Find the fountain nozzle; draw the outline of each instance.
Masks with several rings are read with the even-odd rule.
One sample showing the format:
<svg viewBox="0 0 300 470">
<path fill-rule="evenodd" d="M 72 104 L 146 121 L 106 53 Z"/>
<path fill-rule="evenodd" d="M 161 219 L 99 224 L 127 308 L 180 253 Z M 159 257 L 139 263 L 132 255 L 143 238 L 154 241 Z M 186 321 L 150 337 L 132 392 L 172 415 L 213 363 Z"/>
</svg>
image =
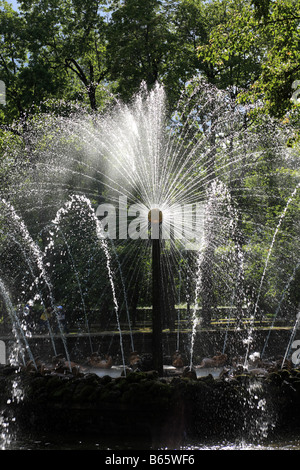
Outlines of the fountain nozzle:
<svg viewBox="0 0 300 470">
<path fill-rule="evenodd" d="M 161 224 L 163 219 L 163 215 L 161 210 L 157 208 L 153 208 L 155 209 L 151 209 L 148 214 L 148 220 L 153 224 Z"/>
</svg>

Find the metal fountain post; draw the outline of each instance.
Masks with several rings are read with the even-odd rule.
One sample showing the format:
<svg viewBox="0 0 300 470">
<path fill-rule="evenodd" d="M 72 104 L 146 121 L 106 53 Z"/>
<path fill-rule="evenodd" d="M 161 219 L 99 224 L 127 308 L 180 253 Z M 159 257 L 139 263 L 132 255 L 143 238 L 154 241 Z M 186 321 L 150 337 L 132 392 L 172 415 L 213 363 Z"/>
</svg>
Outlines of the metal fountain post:
<svg viewBox="0 0 300 470">
<path fill-rule="evenodd" d="M 162 338 L 162 320 L 161 316 L 162 298 L 161 267 L 161 236 L 162 212 L 158 209 L 152 209 L 149 213 L 148 218 L 151 223 L 152 254 L 152 338 L 153 360 L 153 364 L 154 370 L 158 371 L 159 375 L 163 377 L 163 361 Z"/>
</svg>

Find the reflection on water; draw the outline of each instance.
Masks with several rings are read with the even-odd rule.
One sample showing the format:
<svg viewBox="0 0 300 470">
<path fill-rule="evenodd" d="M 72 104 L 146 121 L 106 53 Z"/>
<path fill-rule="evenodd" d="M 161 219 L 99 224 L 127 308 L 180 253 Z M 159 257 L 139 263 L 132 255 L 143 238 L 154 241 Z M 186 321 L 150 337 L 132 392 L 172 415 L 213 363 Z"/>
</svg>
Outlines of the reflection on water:
<svg viewBox="0 0 300 470">
<path fill-rule="evenodd" d="M 95 374 L 100 377 L 107 376 L 114 378 L 120 377 L 122 375 L 124 368 L 121 366 L 112 366 L 112 367 L 108 369 L 102 368 L 98 368 L 94 367 L 86 368 L 85 371 L 87 373 L 91 373 Z"/>
<path fill-rule="evenodd" d="M 127 451 L 144 450 L 179 450 L 184 451 L 219 450 L 241 451 L 244 450 L 258 451 L 283 450 L 300 450 L 300 433 L 296 436 L 292 435 L 279 438 L 256 444 L 245 441 L 238 441 L 232 442 L 223 441 L 219 442 L 215 441 L 203 442 L 188 442 L 184 445 L 177 448 L 157 447 L 153 447 L 151 443 L 145 439 L 134 437 L 102 437 L 83 435 L 84 436 L 75 435 L 70 432 L 68 435 L 54 434 L 29 435 L 17 436 L 17 433 L 12 437 L 2 446 L 2 450 L 101 450 Z"/>
<path fill-rule="evenodd" d="M 265 444 L 255 444 L 245 441 L 227 442 L 199 444 L 195 444 L 188 446 L 183 447 L 186 450 L 191 450 L 195 451 L 200 450 L 238 450 L 236 451 L 249 450 L 261 451 L 272 450 L 300 450 L 300 438 L 291 437 L 290 439 L 280 439 L 263 443 Z"/>
<path fill-rule="evenodd" d="M 113 437 L 109 438 L 83 435 L 84 436 L 74 435 L 70 432 L 68 435 L 54 434 L 46 434 L 25 436 L 21 436 L 14 439 L 10 439 L 2 450 L 84 450 L 114 450 L 118 451 L 125 450 L 146 450 L 151 449 L 151 444 L 141 439 L 136 438 L 132 439 L 120 438 L 118 439 Z"/>
</svg>

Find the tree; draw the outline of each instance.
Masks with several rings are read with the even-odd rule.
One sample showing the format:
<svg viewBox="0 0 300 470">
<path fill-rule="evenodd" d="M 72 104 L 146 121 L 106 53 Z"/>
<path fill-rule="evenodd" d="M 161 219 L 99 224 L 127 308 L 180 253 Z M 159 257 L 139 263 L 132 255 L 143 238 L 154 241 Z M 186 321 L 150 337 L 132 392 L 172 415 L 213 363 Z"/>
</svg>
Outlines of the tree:
<svg viewBox="0 0 300 470">
<path fill-rule="evenodd" d="M 26 44 L 24 40 L 24 21 L 12 8 L 6 1 L 0 1 L 0 39 L 1 43 L 0 56 L 0 78 L 5 83 L 6 89 L 6 109 L 2 108 L 1 120 L 4 124 L 6 116 L 6 123 L 15 115 L 20 116 L 24 109 L 23 100 L 20 91 L 20 82 L 19 77 L 20 73 L 26 66 L 28 60 Z"/>
<path fill-rule="evenodd" d="M 245 1 L 237 0 L 217 0 L 212 7 L 215 12 L 219 12 L 218 20 L 211 29 L 207 43 L 203 45 L 199 44 L 198 51 L 199 56 L 207 66 L 210 65 L 210 73 L 205 73 L 209 81 L 224 89 L 229 87 L 234 98 L 242 91 L 248 90 L 259 76 L 261 68 L 261 63 L 263 52 L 263 45 L 261 37 L 257 37 L 256 29 L 257 23 L 253 15 L 253 8 L 249 0 Z"/>
<path fill-rule="evenodd" d="M 161 0 L 150 0 L 146 2 L 142 0 L 125 0 L 118 8 L 112 11 L 111 20 L 108 29 L 108 55 L 109 70 L 110 78 L 118 82 L 117 90 L 123 99 L 129 99 L 139 88 L 142 81 L 146 82 L 150 89 L 157 80 L 161 80 L 164 74 L 168 62 L 167 58 L 172 46 L 172 35 L 168 26 L 168 18 Z"/>
<path fill-rule="evenodd" d="M 201 45 L 208 45 L 210 31 L 222 21 L 226 22 L 228 16 L 225 12 L 224 2 L 207 2 L 203 0 L 187 0 L 167 1 L 153 0 L 145 2 L 141 0 L 126 0 L 116 5 L 116 1 L 111 3 L 112 16 L 108 26 L 107 45 L 109 77 L 117 82 L 117 91 L 123 99 L 128 100 L 139 89 L 141 82 L 145 81 L 149 89 L 157 81 L 164 84 L 168 97 L 171 106 L 176 104 L 185 83 L 196 75 L 204 73 L 213 82 L 216 72 L 212 64 L 197 55 L 197 48 Z"/>
<path fill-rule="evenodd" d="M 96 110 L 98 106 L 97 101 L 97 92 L 100 84 L 106 76 L 107 72 L 106 68 L 105 19 L 100 13 L 100 8 L 104 6 L 101 0 L 91 2 L 87 0 L 69 0 L 62 2 L 55 0 L 22 0 L 21 5 L 21 11 L 27 26 L 27 37 L 32 61 L 43 58 L 43 62 L 47 64 L 47 69 L 59 72 L 63 71 L 68 75 L 70 83 L 74 84 L 78 91 L 78 83 L 83 87 L 92 109 Z"/>
<path fill-rule="evenodd" d="M 32 26 L 23 15 L 13 10 L 10 4 L 5 1 L 1 1 L 0 18 L 0 39 L 1 43 L 0 62 L 0 75 L 6 86 L 6 106 L 2 110 L 1 118 L 2 126 L 8 125 L 15 119 L 25 120 L 33 104 L 37 104 L 51 97 L 61 98 L 66 95 L 66 90 L 69 90 L 69 97 L 72 86 L 69 79 L 65 73 L 51 66 L 47 60 L 42 47 L 35 51 L 31 42 Z"/>
<path fill-rule="evenodd" d="M 300 6 L 298 1 L 292 0 L 268 0 L 261 1 L 220 0 L 226 10 L 226 17 L 211 32 L 208 45 L 199 45 L 199 56 L 214 67 L 221 87 L 236 86 L 242 102 L 261 103 L 260 110 L 276 117 L 281 117 L 296 105 L 291 99 L 293 92 L 293 83 L 299 79 L 300 67 L 299 29 L 300 15 Z"/>
<path fill-rule="evenodd" d="M 262 65 L 262 71 L 251 94 L 254 98 L 258 97 L 262 97 L 264 101 L 264 110 L 274 116 L 281 117 L 289 110 L 290 110 L 296 105 L 291 99 L 293 92 L 293 83 L 300 78 L 300 37 L 299 33 L 300 19 L 300 5 L 298 1 L 292 0 L 280 0 L 276 1 L 270 0 L 264 4 L 264 11 L 260 9 L 255 1 L 257 23 L 260 31 L 260 35 L 264 34 L 268 41 L 268 50 L 264 61 Z"/>
<path fill-rule="evenodd" d="M 200 45 L 205 47 L 208 43 L 211 30 L 220 22 L 224 15 L 223 9 L 214 2 L 206 2 L 203 0 L 181 0 L 173 3 L 168 8 L 169 22 L 169 26 L 172 33 L 172 47 L 168 59 L 169 67 L 167 67 L 163 80 L 166 87 L 169 100 L 176 103 L 181 93 L 185 83 L 192 79 L 199 74 L 203 74 L 208 78 L 211 83 L 214 83 L 215 71 L 213 65 L 203 59 L 197 52 Z"/>
</svg>

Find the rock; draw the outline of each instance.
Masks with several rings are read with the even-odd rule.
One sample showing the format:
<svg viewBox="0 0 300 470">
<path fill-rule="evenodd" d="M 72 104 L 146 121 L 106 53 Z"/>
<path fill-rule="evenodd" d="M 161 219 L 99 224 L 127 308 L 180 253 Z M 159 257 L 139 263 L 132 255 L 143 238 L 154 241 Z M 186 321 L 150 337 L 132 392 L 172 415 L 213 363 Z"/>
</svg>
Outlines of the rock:
<svg viewBox="0 0 300 470">
<path fill-rule="evenodd" d="M 108 375 L 103 376 L 100 380 L 101 380 L 101 384 L 103 385 L 107 385 L 108 383 L 112 382 L 112 378 Z"/>
<path fill-rule="evenodd" d="M 184 377 L 193 380 L 197 380 L 197 376 L 196 372 L 193 368 L 187 367 L 185 367 L 183 371 L 182 377 Z"/>
<path fill-rule="evenodd" d="M 6 365 L 4 365 L 1 369 L 1 374 L 7 376 L 13 374 L 17 372 L 19 368 L 14 366 Z"/>
<path fill-rule="evenodd" d="M 199 366 L 196 367 L 198 368 L 209 368 L 220 367 L 225 365 L 227 361 L 227 356 L 228 355 L 219 353 L 218 355 L 214 356 L 211 358 L 204 358 Z"/>
</svg>

